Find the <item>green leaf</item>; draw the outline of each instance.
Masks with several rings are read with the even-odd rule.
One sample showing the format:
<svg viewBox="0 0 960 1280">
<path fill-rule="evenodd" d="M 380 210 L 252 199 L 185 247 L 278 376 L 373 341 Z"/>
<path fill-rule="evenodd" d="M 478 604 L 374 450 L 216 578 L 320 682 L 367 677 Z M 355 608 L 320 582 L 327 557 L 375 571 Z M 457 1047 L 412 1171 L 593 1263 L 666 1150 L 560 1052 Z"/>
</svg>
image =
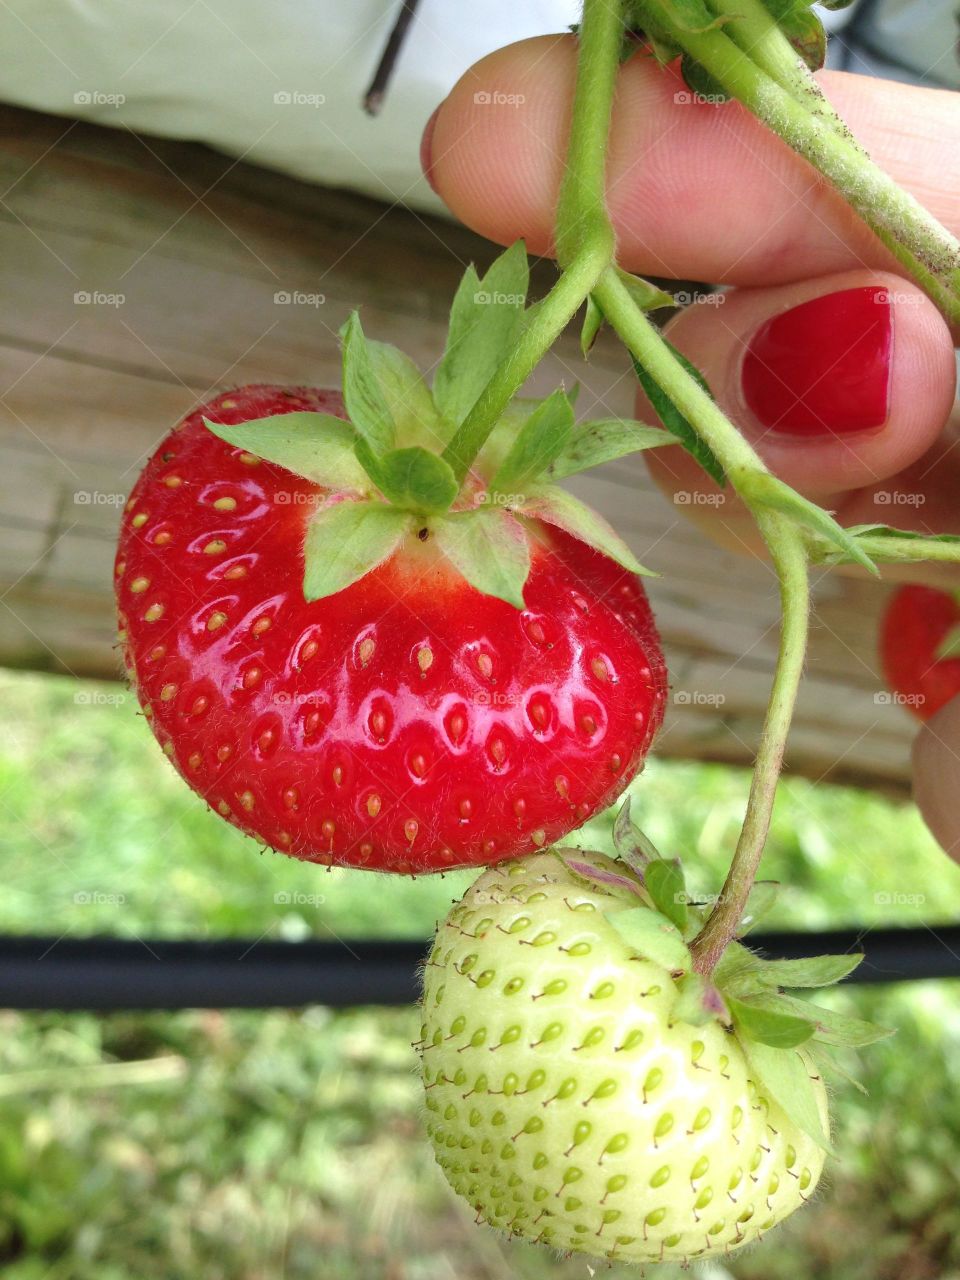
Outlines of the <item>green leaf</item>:
<svg viewBox="0 0 960 1280">
<path fill-rule="evenodd" d="M 543 402 L 542 398 L 514 397 L 507 406 L 496 423 L 477 457 L 473 469 L 479 474 L 488 476 L 494 474 L 512 447 L 517 435 L 527 420 Z"/>
<path fill-rule="evenodd" d="M 332 415 L 305 411 L 276 415 L 229 426 L 203 419 L 205 426 L 220 439 L 318 484 L 337 490 L 364 490 L 370 487 L 354 455 L 355 432 L 350 424 Z"/>
<path fill-rule="evenodd" d="M 833 1048 L 813 1040 L 808 1046 L 806 1051 L 810 1056 L 823 1076 L 827 1077 L 833 1074 L 838 1075 L 840 1079 L 856 1088 L 863 1095 L 868 1097 L 868 1091 L 861 1081 L 848 1072 L 845 1067 L 838 1061 Z"/>
<path fill-rule="evenodd" d="M 677 444 L 675 437 L 666 430 L 631 420 L 613 418 L 587 421 L 573 428 L 564 446 L 548 470 L 551 480 L 558 480 L 638 451 Z"/>
<path fill-rule="evenodd" d="M 682 1021 L 697 1026 L 704 1025 L 724 1013 L 724 1005 L 716 989 L 698 973 L 691 971 L 675 982 L 677 998 L 670 1012 L 670 1022 Z"/>
<path fill-rule="evenodd" d="M 603 313 L 599 306 L 591 295 L 587 295 L 584 318 L 581 330 L 580 341 L 581 351 L 584 357 L 587 358 L 604 321 Z"/>
<path fill-rule="evenodd" d="M 437 407 L 450 426 L 458 426 L 476 401 L 489 380 L 511 353 L 529 288 L 529 269 L 524 242 L 517 241 L 494 261 L 482 280 L 472 265 L 468 268 L 457 290 L 452 307 L 445 351 L 434 376 L 433 395 Z"/>
<path fill-rule="evenodd" d="M 618 267 L 615 272 L 627 290 L 635 306 L 642 311 L 651 311 L 666 308 L 673 308 L 677 305 L 672 295 L 654 284 L 623 269 Z"/>
<path fill-rule="evenodd" d="M 806 1059 L 795 1049 L 781 1050 L 754 1040 L 742 1040 L 743 1049 L 757 1082 L 786 1115 L 818 1145 L 832 1155 L 833 1151 L 825 1130 Z"/>
<path fill-rule="evenodd" d="M 696 430 L 649 374 L 637 361 L 633 360 L 633 366 L 637 377 L 656 414 L 665 427 L 697 461 L 712 479 L 722 487 L 726 481 L 722 466 L 710 447 L 701 439 Z M 702 374 L 672 344 L 668 344 L 679 362 L 707 394 L 713 395 Z"/>
<path fill-rule="evenodd" d="M 827 45 L 827 36 L 820 18 L 805 4 L 794 4 L 778 22 L 783 33 L 810 70 L 816 71 L 822 68 L 825 61 Z"/>
<path fill-rule="evenodd" d="M 508 511 L 491 507 L 455 513 L 435 522 L 434 527 L 438 548 L 473 587 L 484 594 L 501 599 L 519 609 L 524 607 L 523 589 L 530 570 L 530 554 L 528 533 Z"/>
<path fill-rule="evenodd" d="M 815 1039 L 826 1044 L 849 1048 L 862 1048 L 893 1035 L 894 1030 L 813 1004 L 804 999 L 783 995 L 778 998 L 798 1016 L 813 1019 L 815 1027 Z"/>
<path fill-rule="evenodd" d="M 801 496 L 769 472 L 754 471 L 743 475 L 737 486 L 739 494 L 750 504 L 765 506 L 782 514 L 843 550 L 850 559 L 867 569 L 876 577 L 880 573 L 871 559 L 861 550 L 853 536 L 839 525 L 827 512 Z"/>
<path fill-rule="evenodd" d="M 526 420 L 489 485 L 494 492 L 521 494 L 541 476 L 562 451 L 570 434 L 574 419 L 573 407 L 562 389 L 558 389 L 545 399 Z"/>
<path fill-rule="evenodd" d="M 688 918 L 687 898 L 684 874 L 679 859 L 668 860 L 658 857 L 648 863 L 644 872 L 644 884 L 656 908 L 665 916 L 674 923 L 681 933 L 686 929 Z"/>
<path fill-rule="evenodd" d="M 814 1035 L 814 1026 L 811 1020 L 777 1008 L 772 1001 L 763 1001 L 756 997 L 743 999 L 727 996 L 727 1004 L 740 1036 L 777 1048 L 792 1048 L 804 1043 Z"/>
<path fill-rule="evenodd" d="M 672 971 L 688 971 L 692 963 L 690 952 L 675 925 L 663 915 L 646 907 L 637 907 L 614 913 L 606 913 L 606 918 L 624 942 L 639 955 Z"/>
<path fill-rule="evenodd" d="M 599 514 L 571 494 L 554 485 L 537 487 L 517 509 L 524 515 L 558 527 L 588 545 L 602 552 L 632 573 L 656 576 L 638 562 L 629 547 Z"/>
<path fill-rule="evenodd" d="M 411 527 L 413 518 L 409 513 L 380 503 L 347 501 L 329 503 L 317 512 L 308 523 L 305 545 L 304 597 L 309 602 L 329 596 L 348 587 L 394 553 Z"/>
<path fill-rule="evenodd" d="M 353 312 L 341 330 L 343 353 L 343 394 L 350 421 L 375 455 L 383 454 L 393 447 L 395 440 L 395 423 L 377 373 L 371 348 L 367 342 L 357 313 Z"/>
<path fill-rule="evenodd" d="M 365 442 L 360 441 L 357 448 L 357 455 L 370 477 L 389 501 L 394 505 L 423 513 L 441 513 L 447 510 L 458 494 L 459 487 L 451 467 L 440 457 L 419 446 L 393 450 L 378 458 L 371 453 Z"/>
<path fill-rule="evenodd" d="M 368 340 L 367 345 L 374 373 L 379 383 L 383 397 L 395 426 L 397 442 L 404 445 L 420 445 L 437 452 L 446 443 L 447 429 L 434 404 L 432 395 L 420 371 L 411 359 L 394 345 Z"/>
<path fill-rule="evenodd" d="M 737 936 L 743 936 L 751 930 L 774 906 L 780 887 L 779 881 L 755 881 L 750 890 L 744 914 L 738 926 Z"/>
<path fill-rule="evenodd" d="M 649 861 L 660 859 L 661 855 L 651 841 L 632 821 L 630 815 L 631 802 L 629 796 L 623 802 L 615 818 L 612 836 L 617 855 L 637 873 L 643 875 Z"/>
<path fill-rule="evenodd" d="M 935 650 L 935 657 L 939 660 L 946 660 L 960 657 L 960 627 L 955 627 L 946 634 Z"/>
<path fill-rule="evenodd" d="M 810 988 L 830 986 L 840 981 L 854 971 L 863 960 L 863 953 L 844 955 L 823 955 L 809 958 L 795 959 L 763 960 L 759 969 L 759 976 L 765 985 L 788 988 Z"/>
<path fill-rule="evenodd" d="M 714 981 L 725 995 L 741 998 L 763 992 L 763 985 L 757 977 L 757 973 L 763 962 L 760 957 L 738 943 L 729 943 L 714 970 L 713 977 Z"/>
</svg>

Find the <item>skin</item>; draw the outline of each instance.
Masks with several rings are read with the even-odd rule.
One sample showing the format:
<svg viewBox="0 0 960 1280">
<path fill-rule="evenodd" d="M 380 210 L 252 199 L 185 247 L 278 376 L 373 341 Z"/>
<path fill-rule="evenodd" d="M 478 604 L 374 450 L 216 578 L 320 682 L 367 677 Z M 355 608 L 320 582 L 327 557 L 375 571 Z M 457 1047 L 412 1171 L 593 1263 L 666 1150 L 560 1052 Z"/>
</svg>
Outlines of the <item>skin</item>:
<svg viewBox="0 0 960 1280">
<path fill-rule="evenodd" d="M 898 274 L 887 251 L 810 168 L 733 102 L 719 109 L 675 99 L 685 88 L 677 75 L 638 55 L 622 66 L 611 134 L 607 191 L 622 265 L 638 273 L 732 285 L 722 306 L 692 306 L 670 323 L 669 338 L 705 372 L 718 399 L 776 473 L 801 492 L 830 508 L 847 524 L 882 521 L 929 532 L 960 533 L 960 458 L 953 447 L 960 425 L 955 409 L 955 338 L 935 307 L 916 286 Z M 421 151 L 429 180 L 454 214 L 467 225 L 503 245 L 523 236 L 532 254 L 551 254 L 553 218 L 572 100 L 576 44 L 570 36 L 548 36 L 517 43 L 489 55 L 468 70 L 428 122 Z M 889 419 L 877 430 L 846 438 L 794 439 L 766 432 L 749 411 L 740 388 L 740 366 L 748 339 L 768 318 L 814 297 L 864 285 L 885 285 L 891 293 L 894 337 Z M 818 76 L 827 95 L 873 158 L 953 232 L 960 235 L 960 183 L 947 181 L 960 132 L 960 95 L 834 72 Z M 914 751 L 915 798 L 932 832 L 950 855 L 960 860 L 960 698 L 922 727 Z M 721 512 L 708 504 L 685 507 L 713 537 L 727 545 L 753 553 L 757 542 L 747 513 L 728 502 Z M 677 448 L 646 453 L 654 477 L 667 493 L 710 489 L 693 460 Z M 901 577 L 956 589 L 960 586 L 960 567 L 912 566 Z M 875 492 L 896 489 L 918 495 L 915 506 L 877 506 Z M 484 91 L 517 97 L 500 105 L 474 101 Z M 637 415 L 652 421 L 650 408 L 640 396 Z"/>
</svg>

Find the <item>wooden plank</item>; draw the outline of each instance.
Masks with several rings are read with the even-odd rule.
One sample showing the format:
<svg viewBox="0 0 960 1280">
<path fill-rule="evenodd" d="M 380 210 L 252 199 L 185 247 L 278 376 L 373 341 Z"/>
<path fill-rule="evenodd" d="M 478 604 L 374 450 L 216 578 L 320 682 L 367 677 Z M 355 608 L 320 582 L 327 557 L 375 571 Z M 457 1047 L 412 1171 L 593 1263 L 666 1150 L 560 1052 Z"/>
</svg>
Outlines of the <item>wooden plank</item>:
<svg viewBox="0 0 960 1280">
<path fill-rule="evenodd" d="M 189 406 L 216 389 L 251 381 L 334 383 L 339 379 L 338 327 L 358 304 L 368 331 L 402 346 L 427 369 L 442 351 L 446 309 L 465 262 L 489 262 L 495 250 L 461 227 L 341 192 L 327 191 L 242 164 L 199 147 L 80 125 L 11 108 L 0 110 L 0 279 L 7 304 L 0 322 L 0 663 L 111 679 L 117 674 L 111 590 L 113 544 L 119 511 L 145 455 Z M 757 740 L 776 650 L 777 599 L 769 567 L 714 547 L 652 485 L 641 460 L 631 458 L 577 479 L 572 487 L 616 523 L 641 559 L 664 575 L 650 584 L 672 671 L 672 701 L 659 749 L 665 754 L 748 764 Z M 905 712 L 885 701 L 876 674 L 872 639 L 885 591 L 876 585 L 830 575 L 816 590 L 813 643 L 789 758 L 791 767 L 808 775 L 903 790 L 908 784 L 911 724 Z M 586 366 L 571 332 L 534 374 L 531 389 L 581 381 L 581 412 L 630 413 L 634 386 L 622 351 L 604 334 Z M 535 292 L 548 288 L 554 268 L 543 262 L 534 268 Z"/>
</svg>

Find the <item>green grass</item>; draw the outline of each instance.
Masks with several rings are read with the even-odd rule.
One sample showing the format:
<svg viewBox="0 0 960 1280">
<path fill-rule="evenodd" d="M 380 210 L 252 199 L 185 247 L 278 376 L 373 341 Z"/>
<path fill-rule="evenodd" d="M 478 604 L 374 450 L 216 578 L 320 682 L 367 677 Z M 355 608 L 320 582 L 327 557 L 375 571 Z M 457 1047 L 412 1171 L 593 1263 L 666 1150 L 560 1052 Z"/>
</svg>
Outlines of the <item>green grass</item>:
<svg viewBox="0 0 960 1280">
<path fill-rule="evenodd" d="M 584 1260 L 565 1261 L 474 1227 L 471 1213 L 448 1193 L 422 1135 L 413 1010 L 313 1010 L 298 1012 L 187 1012 L 171 1015 L 0 1014 L 0 1262 L 5 1280 L 541 1280 L 587 1280 Z M 105 931 L 130 936 L 425 937 L 471 876 L 379 881 L 374 895 L 368 873 L 325 871 L 265 853 L 210 814 L 173 774 L 130 700 L 115 687 L 24 675 L 0 675 L 0 831 L 4 871 L 0 931 L 79 935 Z M 955 1190 L 960 1151 L 960 983 L 927 983 L 880 990 L 852 988 L 831 997 L 858 1014 L 898 1027 L 898 1037 L 865 1052 L 854 1066 L 871 1097 L 844 1086 L 834 1099 L 839 1157 L 817 1202 L 759 1248 L 701 1273 L 711 1280 L 924 1280 L 960 1278 L 960 1213 Z M 960 872 L 936 848 L 912 808 L 861 793 L 789 780 L 783 787 L 763 875 L 786 885 L 770 923 L 786 928 L 960 919 Z M 634 815 L 665 853 L 682 853 L 698 891 L 715 891 L 728 860 L 746 793 L 746 774 L 725 768 L 653 761 L 633 790 Z M 609 845 L 609 815 L 581 834 L 582 843 Z M 622 1280 L 638 1273 L 616 1268 L 599 1274 Z"/>
<path fill-rule="evenodd" d="M 215 937 L 242 934 L 286 938 L 346 936 L 425 937 L 473 877 L 469 872 L 410 880 L 384 876 L 370 894 L 370 872 L 322 870 L 261 849 L 216 816 L 183 784 L 160 752 L 132 696 L 118 686 L 0 672 L 0 843 L 6 887 L 0 898 L 0 929 L 10 932 L 152 934 L 159 936 Z M 960 918 L 960 869 L 943 857 L 912 807 L 856 791 L 788 779 L 783 786 L 762 874 L 786 885 L 770 924 L 779 927 L 935 922 Z M 747 773 L 724 767 L 651 760 L 633 789 L 634 815 L 665 854 L 682 854 L 693 888 L 704 893 L 717 890 L 735 842 L 748 784 Z M 612 816 L 607 814 L 576 837 L 583 844 L 608 849 Z"/>
</svg>

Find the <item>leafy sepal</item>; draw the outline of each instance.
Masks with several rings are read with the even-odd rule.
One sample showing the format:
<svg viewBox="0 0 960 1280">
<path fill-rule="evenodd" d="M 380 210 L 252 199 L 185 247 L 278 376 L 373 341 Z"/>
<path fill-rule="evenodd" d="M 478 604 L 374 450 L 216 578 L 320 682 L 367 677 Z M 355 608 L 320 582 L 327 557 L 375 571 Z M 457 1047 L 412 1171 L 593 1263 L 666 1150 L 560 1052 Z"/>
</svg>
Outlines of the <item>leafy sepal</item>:
<svg viewBox="0 0 960 1280">
<path fill-rule="evenodd" d="M 362 492 L 369 489 L 368 479 L 354 456 L 354 448 L 357 438 L 351 424 L 333 415 L 304 411 L 297 411 L 226 425 L 203 418 L 204 425 L 221 440 L 331 490 Z"/>
<path fill-rule="evenodd" d="M 377 502 L 341 500 L 329 503 L 317 511 L 308 524 L 304 552 L 305 561 L 303 587 L 305 599 L 309 602 L 330 596 L 350 586 L 391 556 L 411 529 L 413 516 L 408 512 Z"/>
<path fill-rule="evenodd" d="M 674 972 L 688 972 L 693 964 L 690 952 L 676 926 L 665 915 L 646 907 L 636 907 L 624 911 L 607 913 L 606 918 L 625 943 L 639 956 Z"/>
<path fill-rule="evenodd" d="M 636 873 L 642 877 L 649 860 L 660 859 L 660 853 L 642 830 L 633 823 L 630 814 L 631 801 L 629 795 L 623 802 L 615 818 L 612 836 L 617 855 Z"/>
<path fill-rule="evenodd" d="M 602 516 L 565 490 L 553 485 L 541 485 L 535 487 L 517 507 L 519 513 L 555 526 L 611 558 L 630 572 L 644 575 L 657 576 L 642 566 L 627 545 Z"/>
<path fill-rule="evenodd" d="M 503 600 L 519 609 L 524 607 L 523 589 L 530 571 L 529 534 L 507 510 L 492 506 L 452 513 L 431 523 L 437 546 L 455 568 L 476 590 Z"/>
</svg>

